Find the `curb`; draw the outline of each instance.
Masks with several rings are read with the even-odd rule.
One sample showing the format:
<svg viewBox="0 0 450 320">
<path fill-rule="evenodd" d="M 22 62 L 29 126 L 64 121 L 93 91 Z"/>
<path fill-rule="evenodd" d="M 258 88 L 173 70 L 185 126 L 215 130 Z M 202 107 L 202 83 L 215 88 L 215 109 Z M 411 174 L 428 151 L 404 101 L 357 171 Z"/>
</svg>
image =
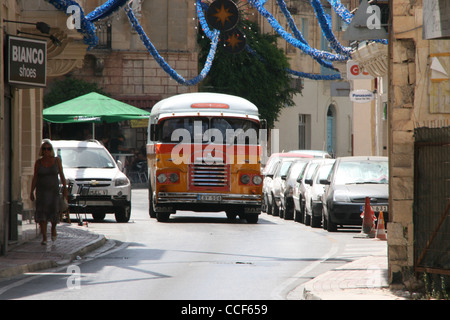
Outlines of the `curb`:
<svg viewBox="0 0 450 320">
<path fill-rule="evenodd" d="M 26 263 L 24 264 L 19 264 L 9 267 L 3 268 L 0 272 L 0 279 L 9 278 L 17 276 L 26 273 L 34 272 L 38 271 L 57 267 L 65 265 L 70 263 L 75 260 L 79 256 L 83 256 L 90 252 L 95 250 L 99 248 L 105 244 L 107 240 L 104 235 L 97 235 L 97 238 L 82 247 L 77 249 L 72 252 L 65 254 L 62 259 L 56 260 L 49 259 Z"/>
</svg>

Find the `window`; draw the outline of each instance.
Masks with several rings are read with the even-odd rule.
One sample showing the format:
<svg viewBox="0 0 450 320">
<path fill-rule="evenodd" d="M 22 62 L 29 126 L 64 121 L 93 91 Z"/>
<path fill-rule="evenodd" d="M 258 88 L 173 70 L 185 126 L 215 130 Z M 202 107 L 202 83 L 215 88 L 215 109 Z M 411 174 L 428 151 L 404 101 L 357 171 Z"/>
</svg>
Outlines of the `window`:
<svg viewBox="0 0 450 320">
<path fill-rule="evenodd" d="M 312 148 L 311 147 L 311 116 L 307 114 L 299 114 L 298 131 L 298 149 L 303 150 Z"/>
</svg>

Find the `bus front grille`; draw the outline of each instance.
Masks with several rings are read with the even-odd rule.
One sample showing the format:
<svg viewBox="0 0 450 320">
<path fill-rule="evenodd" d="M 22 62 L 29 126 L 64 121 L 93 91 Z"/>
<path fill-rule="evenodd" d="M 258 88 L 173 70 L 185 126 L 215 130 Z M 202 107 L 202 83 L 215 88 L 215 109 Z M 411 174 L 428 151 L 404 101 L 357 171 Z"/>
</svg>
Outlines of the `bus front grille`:
<svg viewBox="0 0 450 320">
<path fill-rule="evenodd" d="M 230 169 L 229 165 L 223 164 L 213 164 L 199 163 L 189 164 L 189 186 L 191 190 L 229 190 L 230 182 Z"/>
</svg>

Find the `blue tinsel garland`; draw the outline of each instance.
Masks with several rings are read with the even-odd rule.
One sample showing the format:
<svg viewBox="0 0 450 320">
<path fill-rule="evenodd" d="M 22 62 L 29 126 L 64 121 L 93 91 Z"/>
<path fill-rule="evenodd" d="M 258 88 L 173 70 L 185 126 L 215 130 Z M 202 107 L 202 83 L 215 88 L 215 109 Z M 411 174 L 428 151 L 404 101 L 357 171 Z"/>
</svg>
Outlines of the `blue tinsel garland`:
<svg viewBox="0 0 450 320">
<path fill-rule="evenodd" d="M 350 23 L 353 17 L 353 13 L 352 15 L 348 10 L 340 1 L 341 0 L 327 0 L 333 8 L 336 13 L 342 20 L 348 24 Z"/>
<path fill-rule="evenodd" d="M 116 11 L 121 7 L 125 5 L 128 0 L 109 0 L 101 6 L 98 7 L 93 11 L 86 16 L 86 18 L 90 21 L 94 22 L 98 20 L 102 19 L 110 15 Z"/>
<path fill-rule="evenodd" d="M 349 57 L 345 55 L 337 54 L 333 54 L 329 52 L 318 50 L 306 45 L 301 41 L 297 39 L 287 32 L 284 29 L 278 22 L 263 6 L 259 0 L 248 0 L 249 3 L 265 18 L 276 32 L 281 36 L 289 43 L 295 47 L 299 48 L 307 54 L 311 56 L 332 61 L 345 61 L 349 59 Z"/>
<path fill-rule="evenodd" d="M 197 0 L 197 12 L 200 24 L 207 37 L 213 41 L 204 67 L 198 76 L 190 80 L 186 80 L 170 67 L 160 55 L 147 36 L 137 20 L 129 6 L 125 10 L 131 24 L 138 34 L 146 47 L 160 66 L 174 79 L 180 84 L 189 85 L 195 85 L 204 79 L 209 71 L 213 62 L 219 39 L 220 32 L 216 30 L 212 31 L 209 28 L 205 18 L 203 9 L 201 0 Z M 267 0 L 249 0 L 250 4 L 258 9 L 261 15 L 265 17 L 276 31 L 288 42 L 311 56 L 322 65 L 328 68 L 334 69 L 331 63 L 325 60 L 338 61 L 348 60 L 348 56 L 321 51 L 310 47 L 297 28 L 283 0 L 277 0 L 282 10 L 289 22 L 290 27 L 294 33 L 294 37 L 287 33 L 270 13 L 262 7 Z M 127 0 L 109 0 L 97 8 L 86 16 L 78 3 L 72 0 L 46 0 L 60 10 L 66 12 L 69 6 L 74 5 L 80 7 L 81 17 L 81 29 L 77 31 L 83 34 L 85 43 L 89 45 L 89 49 L 96 46 L 98 39 L 95 33 L 95 27 L 92 22 L 105 18 L 126 4 Z M 301 77 L 318 80 L 332 80 L 341 78 L 339 74 L 333 75 L 318 75 L 305 73 L 288 69 L 287 71 L 292 74 Z M 340 3 L 338 0 L 330 0 L 338 7 Z M 247 51 L 254 54 L 254 50 L 247 46 Z"/>
<path fill-rule="evenodd" d="M 288 24 L 294 35 L 296 39 L 302 41 L 305 45 L 309 46 L 308 42 L 303 37 L 301 33 L 298 29 L 288 9 L 284 0 L 277 0 L 279 6 L 282 12 L 285 16 L 287 20 Z M 320 58 L 313 56 L 312 58 L 316 60 L 318 63 L 327 68 L 331 69 L 335 69 L 331 63 Z"/>
<path fill-rule="evenodd" d="M 76 30 L 83 35 L 83 39 L 84 43 L 88 45 L 88 50 L 96 46 L 98 42 L 98 38 L 96 35 L 96 29 L 94 25 L 91 21 L 87 20 L 81 7 L 78 3 L 72 0 L 46 0 L 51 4 L 57 9 L 66 13 L 69 6 L 78 6 L 80 9 L 80 20 L 81 18 L 80 24 L 81 28 Z"/>
<path fill-rule="evenodd" d="M 349 12 L 347 8 L 339 1 L 341 0 L 326 0 L 329 2 L 333 9 L 338 15 L 342 20 L 348 24 L 350 23 L 353 17 L 353 14 Z M 378 42 L 387 45 L 388 43 L 389 42 L 385 39 L 371 39 L 371 41 Z"/>
<path fill-rule="evenodd" d="M 196 85 L 205 78 L 210 69 L 213 62 L 219 39 L 220 32 L 217 30 L 214 31 L 212 37 L 212 42 L 210 50 L 205 63 L 204 67 L 198 76 L 190 80 L 186 80 L 168 65 L 166 61 L 161 57 L 156 49 L 147 36 L 134 15 L 132 9 L 128 5 L 128 8 L 125 8 L 126 13 L 133 27 L 140 37 L 144 44 L 147 49 L 153 57 L 166 73 L 179 83 L 185 85 Z"/>
<path fill-rule="evenodd" d="M 349 56 L 352 49 L 349 47 L 343 47 L 336 38 L 333 33 L 329 22 L 323 9 L 322 5 L 319 0 L 310 0 L 310 2 L 313 7 L 324 35 L 330 44 L 333 49 L 337 52 L 341 54 L 347 55 Z"/>
</svg>

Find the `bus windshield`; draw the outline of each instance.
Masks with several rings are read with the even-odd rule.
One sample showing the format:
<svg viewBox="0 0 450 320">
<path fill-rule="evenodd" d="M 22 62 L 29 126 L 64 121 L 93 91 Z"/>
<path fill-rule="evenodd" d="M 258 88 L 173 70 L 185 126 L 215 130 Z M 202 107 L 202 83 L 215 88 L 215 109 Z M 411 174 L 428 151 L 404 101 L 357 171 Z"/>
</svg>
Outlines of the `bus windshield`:
<svg viewBox="0 0 450 320">
<path fill-rule="evenodd" d="M 217 118 L 213 117 L 209 118 L 205 117 L 185 117 L 183 118 L 172 118 L 164 120 L 159 123 L 159 128 L 158 137 L 161 142 L 173 143 L 177 143 L 181 142 L 186 143 L 190 142 L 201 143 L 211 143 L 222 144 L 226 143 L 247 144 L 258 144 L 259 128 L 259 124 L 255 121 L 238 118 L 223 117 Z"/>
</svg>

